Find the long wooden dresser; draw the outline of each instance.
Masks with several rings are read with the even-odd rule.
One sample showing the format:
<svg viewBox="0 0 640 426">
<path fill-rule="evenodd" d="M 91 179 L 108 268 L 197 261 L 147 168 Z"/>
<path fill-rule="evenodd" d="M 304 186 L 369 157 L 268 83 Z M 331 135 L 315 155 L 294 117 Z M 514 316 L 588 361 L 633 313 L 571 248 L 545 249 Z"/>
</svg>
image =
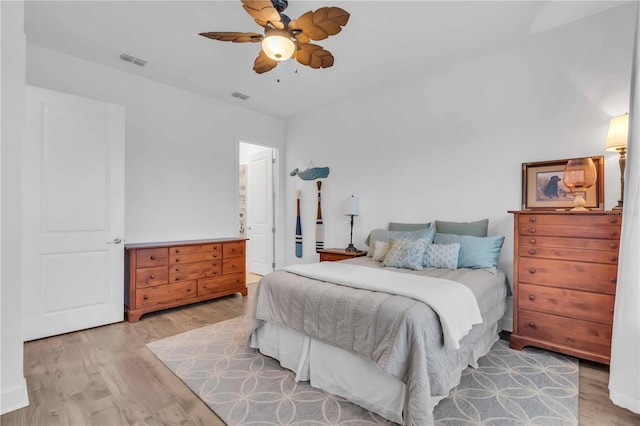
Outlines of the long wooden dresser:
<svg viewBox="0 0 640 426">
<path fill-rule="evenodd" d="M 209 239 L 173 242 L 129 244 L 125 245 L 125 312 L 129 322 L 137 322 L 143 314 L 164 309 L 202 301 L 240 292 L 243 296 L 247 295 L 245 268 L 245 239 Z"/>
<path fill-rule="evenodd" d="M 525 346 L 535 346 L 602 363 L 609 364 L 610 356 L 614 301 L 616 289 L 621 218 L 620 213 L 599 211 L 579 212 L 532 211 L 510 211 L 514 216 L 514 328 L 510 341 L 510 347 L 520 350 Z"/>
</svg>

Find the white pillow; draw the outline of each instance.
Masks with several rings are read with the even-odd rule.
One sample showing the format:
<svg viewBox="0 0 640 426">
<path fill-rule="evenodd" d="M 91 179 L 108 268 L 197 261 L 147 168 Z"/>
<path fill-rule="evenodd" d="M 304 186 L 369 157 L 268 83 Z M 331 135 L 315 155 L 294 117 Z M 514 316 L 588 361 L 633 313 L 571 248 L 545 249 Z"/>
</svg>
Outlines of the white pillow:
<svg viewBox="0 0 640 426">
<path fill-rule="evenodd" d="M 373 254 L 372 256 L 372 260 L 377 261 L 383 261 L 385 257 L 389 250 L 389 244 L 388 242 L 380 241 L 375 241 L 374 246 Z"/>
<path fill-rule="evenodd" d="M 435 268 L 457 269 L 458 265 L 458 260 L 460 249 L 460 243 L 452 243 L 450 244 L 429 244 L 427 247 L 424 259 L 425 266 Z"/>
</svg>

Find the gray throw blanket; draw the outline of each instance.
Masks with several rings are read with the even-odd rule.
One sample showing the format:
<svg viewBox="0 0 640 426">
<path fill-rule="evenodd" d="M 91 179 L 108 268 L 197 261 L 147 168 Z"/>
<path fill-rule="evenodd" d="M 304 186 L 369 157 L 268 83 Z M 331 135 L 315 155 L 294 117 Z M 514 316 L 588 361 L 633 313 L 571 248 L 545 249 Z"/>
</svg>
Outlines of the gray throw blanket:
<svg viewBox="0 0 640 426">
<path fill-rule="evenodd" d="M 461 363 L 467 360 L 472 347 L 480 336 L 479 325 L 475 326 L 469 334 L 463 338 L 460 350 L 448 350 L 444 348 L 443 337 L 438 317 L 430 307 L 423 303 L 406 297 L 342 286 L 299 276 L 285 271 L 277 271 L 266 276 L 261 280 L 255 300 L 253 314 L 255 321 L 251 334 L 267 321 L 286 326 L 303 334 L 354 353 L 372 361 L 383 371 L 402 380 L 408 386 L 403 413 L 405 425 L 427 425 L 433 422 L 431 397 L 445 397 L 451 388 L 457 384 L 455 377 Z"/>
</svg>

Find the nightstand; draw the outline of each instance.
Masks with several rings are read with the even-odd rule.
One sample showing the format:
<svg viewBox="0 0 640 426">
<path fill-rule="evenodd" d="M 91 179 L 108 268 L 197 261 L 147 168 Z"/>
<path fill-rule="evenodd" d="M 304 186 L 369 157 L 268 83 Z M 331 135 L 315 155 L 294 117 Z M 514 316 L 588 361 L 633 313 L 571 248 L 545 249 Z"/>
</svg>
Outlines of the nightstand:
<svg viewBox="0 0 640 426">
<path fill-rule="evenodd" d="M 367 251 L 353 252 L 347 252 L 343 249 L 335 248 L 331 248 L 327 249 L 322 249 L 317 251 L 320 255 L 320 261 L 339 261 L 367 255 Z"/>
</svg>

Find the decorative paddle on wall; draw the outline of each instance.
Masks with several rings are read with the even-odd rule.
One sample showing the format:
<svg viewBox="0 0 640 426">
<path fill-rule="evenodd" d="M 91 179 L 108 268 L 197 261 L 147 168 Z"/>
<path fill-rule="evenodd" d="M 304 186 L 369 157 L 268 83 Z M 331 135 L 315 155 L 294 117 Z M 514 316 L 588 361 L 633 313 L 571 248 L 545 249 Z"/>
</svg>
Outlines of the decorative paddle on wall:
<svg viewBox="0 0 640 426">
<path fill-rule="evenodd" d="M 301 190 L 297 189 L 296 192 L 297 214 L 296 223 L 295 251 L 296 257 L 301 258 L 303 254 L 302 249 L 303 248 L 302 243 L 302 238 L 300 205 L 300 200 Z"/>
<path fill-rule="evenodd" d="M 265 28 L 264 35 L 253 32 L 206 32 L 199 35 L 215 40 L 239 43 L 250 42 L 254 43 L 261 42 L 263 47 L 254 63 L 253 69 L 256 73 L 261 74 L 269 71 L 277 66 L 278 62 L 294 58 L 301 64 L 315 69 L 332 67 L 334 63 L 334 58 L 332 54 L 319 45 L 311 44 L 310 40 L 322 40 L 338 33 L 347 24 L 350 14 L 339 7 L 323 7 L 315 11 L 308 11 L 296 19 L 292 20 L 282 12 L 288 7 L 288 0 L 241 0 L 244 8 L 254 19 L 256 23 Z"/>
<path fill-rule="evenodd" d="M 318 199 L 317 217 L 316 224 L 316 252 L 324 248 L 324 228 L 322 216 L 321 205 L 321 189 L 322 181 L 317 181 Z"/>
</svg>

